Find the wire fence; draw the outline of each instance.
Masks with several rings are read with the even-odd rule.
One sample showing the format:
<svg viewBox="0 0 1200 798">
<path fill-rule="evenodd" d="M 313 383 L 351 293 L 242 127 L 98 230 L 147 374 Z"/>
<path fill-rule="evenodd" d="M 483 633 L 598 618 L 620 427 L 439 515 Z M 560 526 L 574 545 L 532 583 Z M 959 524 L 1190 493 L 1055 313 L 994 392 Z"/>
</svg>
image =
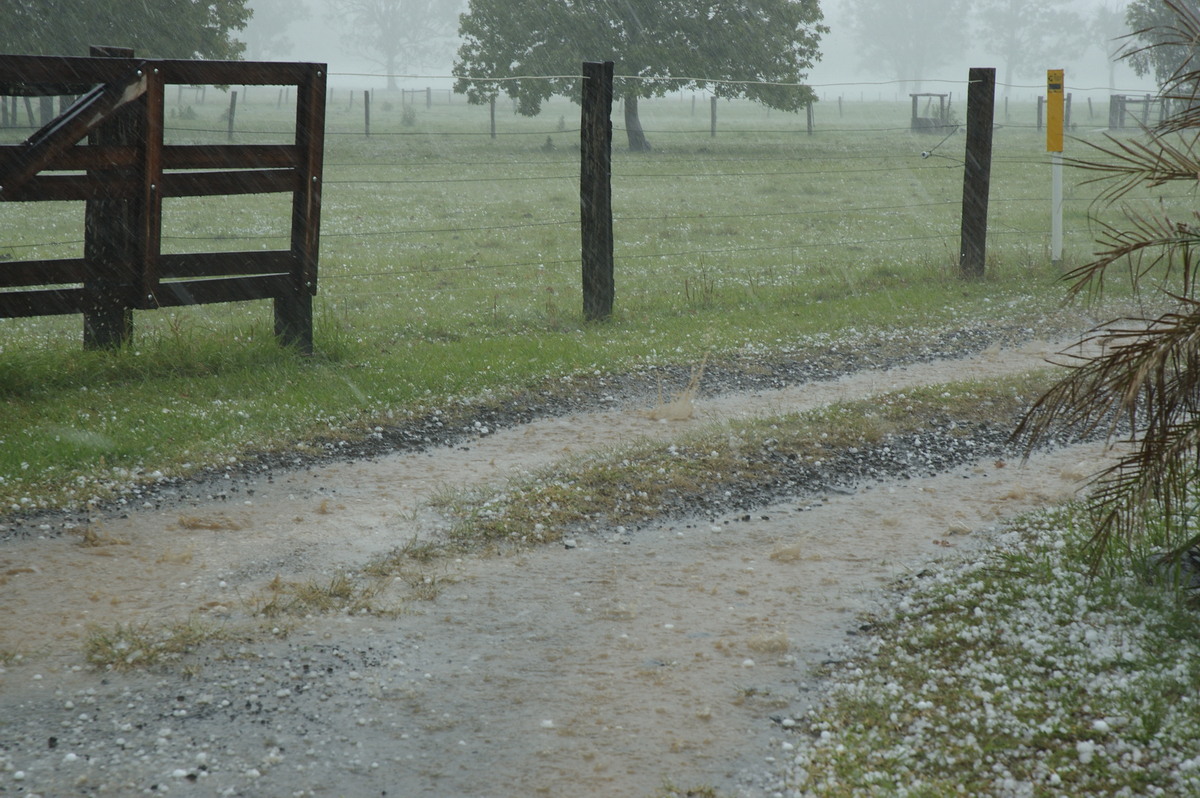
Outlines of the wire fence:
<svg viewBox="0 0 1200 798">
<path fill-rule="evenodd" d="M 682 91 L 639 102 L 640 120 L 653 151 L 625 152 L 621 110 L 614 111 L 613 203 L 618 307 L 635 314 L 666 304 L 687 307 L 757 291 L 790 290 L 802 301 L 815 301 L 838 286 L 868 286 L 900 269 L 949 270 L 957 263 L 963 174 L 960 109 L 967 90 L 966 80 L 938 86 L 950 102 L 933 133 L 914 129 L 913 99 L 868 99 L 879 83 L 826 86 L 811 118 L 742 100 L 713 101 L 703 92 Z M 579 275 L 579 107 L 564 98 L 551 98 L 535 118 L 522 117 L 505 101 L 493 112 L 447 90 L 375 92 L 334 86 L 328 95 L 321 260 L 321 294 L 342 312 L 366 314 L 383 302 L 416 325 L 423 320 L 500 323 L 575 314 Z M 997 108 L 988 245 L 996 262 L 1029 264 L 1049 260 L 1051 170 L 1034 101 Z M 280 197 L 227 197 L 221 200 L 165 200 L 163 251 L 232 251 L 286 247 L 291 207 Z M 165 119 L 167 143 L 286 143 L 292 138 L 293 99 L 266 87 L 242 88 L 234 106 L 230 92 L 181 92 Z M 0 269 L 4 260 L 80 257 L 83 244 L 81 208 L 69 203 L 39 203 L 37 207 L 0 203 Z M 1096 187 L 1075 181 L 1065 199 L 1066 253 L 1078 262 L 1092 253 L 1097 224 L 1118 212 L 1095 205 Z M 1072 132 L 1086 142 L 1107 131 L 1108 109 L 1090 101 L 1075 108 Z M 1132 201 L 1187 206 L 1192 197 L 1146 193 Z M 4 141 L 21 139 L 21 127 L 0 129 Z"/>
</svg>

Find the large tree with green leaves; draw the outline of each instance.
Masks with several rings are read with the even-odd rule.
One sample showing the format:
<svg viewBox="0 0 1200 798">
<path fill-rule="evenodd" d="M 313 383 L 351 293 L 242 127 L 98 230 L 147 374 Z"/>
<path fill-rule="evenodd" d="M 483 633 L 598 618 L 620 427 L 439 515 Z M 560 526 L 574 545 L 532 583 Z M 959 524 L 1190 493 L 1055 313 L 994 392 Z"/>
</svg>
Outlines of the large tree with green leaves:
<svg viewBox="0 0 1200 798">
<path fill-rule="evenodd" d="M 499 0 L 471 0 L 467 14 L 461 16 L 460 33 L 463 40 L 454 69 L 457 90 L 474 103 L 485 103 L 502 92 L 515 99 L 521 114 L 536 115 L 543 101 L 555 94 L 579 97 L 579 75 L 582 61 L 614 61 L 624 105 L 627 134 L 631 150 L 649 149 L 637 113 L 637 100 L 685 88 L 707 89 L 719 97 L 749 97 L 781 110 L 797 110 L 815 98 L 813 91 L 802 83 L 818 57 L 820 37 L 828 32 L 817 0 Z"/>
<path fill-rule="evenodd" d="M 859 46 L 858 53 L 861 65 L 877 70 L 886 70 L 890 77 L 911 82 L 915 90 L 928 71 L 949 62 L 962 52 L 967 33 L 962 23 L 968 6 L 968 0 L 932 0 L 916 5 L 886 0 L 851 0 L 847 5 L 851 28 Z"/>
<path fill-rule="evenodd" d="M 1200 2 L 1195 0 L 1134 0 L 1126 10 L 1126 22 L 1129 30 L 1133 32 L 1126 46 L 1127 60 L 1138 76 L 1152 75 L 1160 86 L 1170 83 L 1178 71 L 1196 70 L 1195 60 L 1200 49 L 1196 41 L 1187 38 L 1186 26 L 1200 19 Z"/>
<path fill-rule="evenodd" d="M 140 56 L 166 58 L 198 58 L 227 60 L 240 58 L 245 46 L 234 34 L 245 27 L 251 16 L 246 0 L 92 0 L 3 0 L 0 4 L 0 51 L 13 54 L 87 55 L 90 45 L 132 47 Z"/>
</svg>

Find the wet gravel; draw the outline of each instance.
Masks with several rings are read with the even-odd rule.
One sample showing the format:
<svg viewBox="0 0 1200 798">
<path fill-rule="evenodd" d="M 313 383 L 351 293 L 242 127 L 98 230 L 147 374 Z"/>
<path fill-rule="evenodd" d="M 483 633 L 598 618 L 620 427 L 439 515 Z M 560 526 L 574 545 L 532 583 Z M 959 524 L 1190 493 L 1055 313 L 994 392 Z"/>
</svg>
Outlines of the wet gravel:
<svg viewBox="0 0 1200 798">
<path fill-rule="evenodd" d="M 201 500 L 242 498 L 255 480 L 271 480 L 275 473 L 343 461 L 359 460 L 461 444 L 479 436 L 482 431 L 517 427 L 538 419 L 638 403 L 670 386 L 673 391 L 689 382 L 694 365 L 658 365 L 627 372 L 582 374 L 500 398 L 466 400 L 417 414 L 403 421 L 375 427 L 364 435 L 313 442 L 291 451 L 245 452 L 236 463 L 202 469 L 185 477 L 160 476 L 129 483 L 119 499 L 83 509 L 15 512 L 0 516 L 0 540 L 29 535 L 58 536 L 109 517 L 121 517 L 133 508 L 159 508 Z M 1058 331 L 1019 325 L 991 325 L 921 333 L 906 333 L 884 338 L 866 336 L 823 347 L 733 355 L 705 363 L 699 396 L 773 389 L 829 380 L 864 370 L 880 370 L 972 355 L 996 345 L 1010 346 Z M 799 467 L 773 490 L 750 484 L 738 487 L 727 507 L 750 507 L 805 485 L 853 483 L 865 478 L 902 475 L 920 467 L 945 470 L 971 456 L 987 456 L 1002 451 L 1006 430 L 979 430 L 975 446 L 960 452 L 960 437 L 928 432 L 928 440 L 896 441 L 888 450 L 839 458 L 816 470 Z M 717 510 L 709 501 L 701 505 L 704 510 Z"/>
<path fill-rule="evenodd" d="M 447 763 L 428 761 L 430 745 L 409 748 L 395 718 L 410 711 L 405 699 L 446 666 L 416 638 L 378 646 L 369 646 L 371 618 L 349 618 L 315 638 L 312 632 L 229 645 L 195 663 L 199 679 L 152 673 L 98 674 L 82 666 L 44 678 L 22 666 L 23 683 L 0 698 L 0 796 L 201 794 L 221 796 L 405 794 L 379 790 L 387 770 L 433 775 Z M 232 499 L 252 490 L 253 483 L 284 470 L 463 443 L 478 435 L 481 425 L 497 430 L 542 418 L 637 401 L 656 392 L 660 384 L 683 385 L 691 374 L 687 367 L 657 367 L 624 374 L 595 374 L 497 401 L 466 402 L 450 410 L 438 410 L 355 441 L 330 442 L 320 454 L 250 453 L 238 463 L 184 480 L 165 479 L 131 487 L 125 503 L 78 513 L 56 513 L 4 518 L 4 537 L 62 534 L 72 524 L 129 512 L 130 506 L 158 506 L 212 496 Z M 942 472 L 967 462 L 1013 455 L 1009 425 L 943 417 L 925 419 L 921 429 L 874 446 L 832 451 L 820 463 L 802 462 L 768 448 L 754 455 L 773 466 L 770 480 L 755 480 L 753 470 L 702 495 L 681 496 L 661 509 L 665 517 L 731 518 L 789 495 L 800 499 L 884 479 Z M 998 343 L 1013 344 L 1034 337 L 1028 328 L 974 328 L 943 333 L 907 350 L 877 345 L 734 358 L 706 365 L 704 394 L 786 387 L 867 369 L 881 369 L 972 354 Z M 444 758 L 472 755 L 472 741 L 446 739 Z M 766 782 L 746 794 L 765 795 Z"/>
</svg>

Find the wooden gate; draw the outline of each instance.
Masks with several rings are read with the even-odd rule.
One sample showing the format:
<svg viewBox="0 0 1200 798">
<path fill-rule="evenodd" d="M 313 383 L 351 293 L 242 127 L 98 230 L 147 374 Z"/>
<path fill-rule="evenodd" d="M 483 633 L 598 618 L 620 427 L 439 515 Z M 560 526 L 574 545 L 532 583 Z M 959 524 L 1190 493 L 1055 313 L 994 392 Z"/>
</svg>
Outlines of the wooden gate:
<svg viewBox="0 0 1200 798">
<path fill-rule="evenodd" d="M 81 313 L 84 318 L 84 346 L 91 348 L 117 347 L 131 339 L 134 309 L 273 298 L 275 331 L 282 343 L 312 353 L 312 297 L 317 289 L 320 209 L 324 135 L 326 68 L 324 64 L 138 59 L 126 48 L 93 48 L 91 58 L 0 55 L 0 96 L 80 96 L 71 106 L 19 145 L 0 146 L 0 202 L 83 201 L 85 238 L 82 258 L 0 262 L 0 318 Z M 169 85 L 295 86 L 297 96 L 294 144 L 164 145 L 164 88 Z M 291 192 L 290 246 L 286 250 L 179 254 L 161 253 L 162 200 L 168 198 L 241 195 Z"/>
</svg>

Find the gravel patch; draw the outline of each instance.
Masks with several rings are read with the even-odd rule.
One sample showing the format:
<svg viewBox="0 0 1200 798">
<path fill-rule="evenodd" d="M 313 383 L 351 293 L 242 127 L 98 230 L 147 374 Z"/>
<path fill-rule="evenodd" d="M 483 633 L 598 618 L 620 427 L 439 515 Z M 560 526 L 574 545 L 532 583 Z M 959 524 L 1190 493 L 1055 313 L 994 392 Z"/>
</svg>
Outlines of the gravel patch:
<svg viewBox="0 0 1200 798">
<path fill-rule="evenodd" d="M 509 396 L 465 399 L 443 408 L 432 408 L 402 421 L 380 425 L 363 434 L 316 442 L 291 451 L 245 452 L 234 462 L 202 469 L 183 477 L 155 473 L 135 475 L 119 490 L 120 499 L 84 508 L 0 513 L 0 543 L 11 537 L 61 535 L 107 517 L 124 517 L 129 510 L 155 509 L 197 501 L 242 499 L 253 481 L 272 479 L 274 475 L 335 462 L 348 462 L 459 445 L 493 431 L 517 427 L 541 419 L 641 403 L 670 386 L 686 385 L 695 366 L 666 364 L 623 373 L 579 374 Z M 834 343 L 814 343 L 811 348 L 741 353 L 706 362 L 699 396 L 711 396 L 734 392 L 774 389 L 826 380 L 865 370 L 881 370 L 973 355 L 992 347 L 1009 346 L 1064 331 L 1048 323 L 1036 330 L 1026 325 L 994 325 L 939 331 L 895 331 L 885 335 L 846 335 Z M 862 463 L 859 471 L 867 473 L 871 467 Z"/>
</svg>

